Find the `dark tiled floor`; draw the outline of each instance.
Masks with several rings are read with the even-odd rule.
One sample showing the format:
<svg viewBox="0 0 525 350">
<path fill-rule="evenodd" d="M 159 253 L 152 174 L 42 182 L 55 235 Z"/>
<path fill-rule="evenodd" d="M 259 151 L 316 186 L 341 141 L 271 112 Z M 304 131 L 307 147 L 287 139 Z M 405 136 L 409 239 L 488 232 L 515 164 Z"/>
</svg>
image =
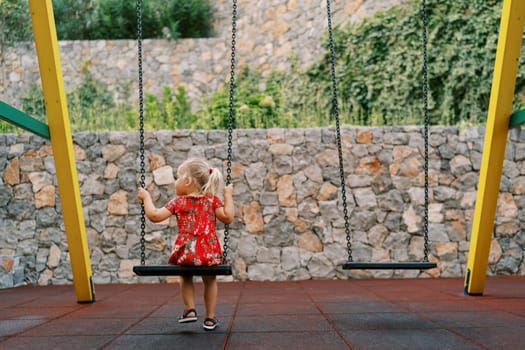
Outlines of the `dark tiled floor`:
<svg viewBox="0 0 525 350">
<path fill-rule="evenodd" d="M 23 287 L 0 291 L 0 349 L 185 349 L 287 349 L 390 349 L 455 349 L 522 349 L 525 343 L 525 276 L 488 277 L 484 297 L 463 296 L 463 279 L 443 279 L 327 280 L 283 282 L 221 282 L 219 288 L 220 295 L 217 310 L 221 326 L 214 332 L 203 331 L 201 322 L 182 325 L 175 320 L 183 308 L 177 286 L 173 284 L 96 285 L 97 302 L 91 304 L 77 304 L 73 286 Z M 203 314 L 202 285 L 197 284 L 198 312 Z"/>
</svg>

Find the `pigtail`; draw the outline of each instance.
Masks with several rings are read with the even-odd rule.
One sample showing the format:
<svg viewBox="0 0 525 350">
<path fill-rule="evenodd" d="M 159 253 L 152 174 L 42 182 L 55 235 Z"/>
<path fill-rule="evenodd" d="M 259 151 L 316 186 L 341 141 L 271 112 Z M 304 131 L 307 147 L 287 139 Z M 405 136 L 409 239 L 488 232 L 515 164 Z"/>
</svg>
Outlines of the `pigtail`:
<svg viewBox="0 0 525 350">
<path fill-rule="evenodd" d="M 209 174 L 208 181 L 203 187 L 203 192 L 206 193 L 210 193 L 213 195 L 217 196 L 222 192 L 224 185 L 223 177 L 221 172 L 219 169 L 215 168 L 209 168 Z"/>
</svg>

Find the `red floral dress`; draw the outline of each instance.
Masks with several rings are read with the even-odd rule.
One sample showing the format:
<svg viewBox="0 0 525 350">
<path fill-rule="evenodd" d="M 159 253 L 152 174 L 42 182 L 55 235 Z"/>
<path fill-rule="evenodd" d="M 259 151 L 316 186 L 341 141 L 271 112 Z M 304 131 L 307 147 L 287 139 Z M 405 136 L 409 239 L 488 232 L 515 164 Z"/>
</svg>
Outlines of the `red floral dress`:
<svg viewBox="0 0 525 350">
<path fill-rule="evenodd" d="M 216 221 L 215 210 L 224 206 L 219 198 L 210 194 L 205 194 L 201 196 L 180 196 L 166 203 L 164 207 L 177 216 L 178 234 L 173 245 L 173 250 L 168 260 L 168 264 L 200 266 L 210 266 L 222 263 L 222 251 L 220 243 L 216 233 Z"/>
</svg>

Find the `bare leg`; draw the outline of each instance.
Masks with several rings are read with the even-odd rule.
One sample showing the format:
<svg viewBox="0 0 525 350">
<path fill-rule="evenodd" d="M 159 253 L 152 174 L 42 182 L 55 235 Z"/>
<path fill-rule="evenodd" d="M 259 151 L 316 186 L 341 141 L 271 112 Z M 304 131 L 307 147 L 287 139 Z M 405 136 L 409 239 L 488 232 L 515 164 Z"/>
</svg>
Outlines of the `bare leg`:
<svg viewBox="0 0 525 350">
<path fill-rule="evenodd" d="M 180 289 L 183 300 L 185 307 L 184 309 L 186 310 L 190 309 L 195 308 L 194 285 L 193 282 L 193 276 L 181 276 L 180 285 Z M 192 315 L 190 314 L 190 316 L 194 316 Z"/>
<path fill-rule="evenodd" d="M 204 284 L 204 297 L 206 312 L 206 317 L 213 318 L 215 317 L 215 309 L 217 301 L 218 289 L 218 285 L 216 280 L 216 276 L 202 276 Z"/>
</svg>

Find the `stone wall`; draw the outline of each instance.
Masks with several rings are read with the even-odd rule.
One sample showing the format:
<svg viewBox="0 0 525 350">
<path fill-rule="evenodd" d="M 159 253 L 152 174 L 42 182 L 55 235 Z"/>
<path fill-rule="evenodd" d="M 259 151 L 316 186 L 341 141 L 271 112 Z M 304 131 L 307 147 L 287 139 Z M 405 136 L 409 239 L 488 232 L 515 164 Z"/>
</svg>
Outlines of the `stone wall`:
<svg viewBox="0 0 525 350">
<path fill-rule="evenodd" d="M 346 242 L 339 184 L 338 160 L 333 129 L 316 129 L 235 130 L 233 140 L 234 160 L 232 168 L 236 217 L 231 227 L 229 255 L 236 280 L 273 280 L 363 277 L 447 277 L 464 276 L 483 139 L 483 128 L 431 127 L 429 155 L 430 195 L 429 218 L 430 260 L 438 263 L 438 268 L 426 271 L 342 271 L 341 266 L 347 259 Z M 362 128 L 342 128 L 343 155 L 354 260 L 393 261 L 420 260 L 423 253 L 423 139 L 419 127 Z M 72 283 L 70 261 L 61 214 L 61 205 L 57 191 L 53 157 L 49 143 L 36 135 L 0 135 L 0 258 L 0 282 L 4 288 L 21 283 L 46 285 Z M 135 277 L 130 268 L 140 261 L 139 238 L 140 215 L 136 195 L 138 172 L 138 133 L 110 132 L 106 133 L 79 133 L 74 135 L 75 151 L 94 279 L 96 283 L 155 281 L 163 279 Z M 524 217 L 525 197 L 525 132 L 512 129 L 508 142 L 489 262 L 489 274 L 524 274 L 523 249 L 525 245 Z M 190 156 L 206 157 L 215 167 L 223 167 L 226 159 L 226 131 L 181 131 L 146 132 L 146 150 L 147 184 L 157 205 L 162 205 L 175 194 L 171 185 L 177 165 Z M 146 229 L 147 263 L 165 263 L 176 232 L 175 220 L 171 219 L 161 224 L 148 223 Z"/>
<path fill-rule="evenodd" d="M 238 5 L 237 44 L 237 58 L 239 66 L 247 65 L 260 68 L 264 71 L 289 69 L 292 56 L 304 67 L 310 64 L 321 55 L 321 38 L 326 35 L 326 2 L 309 0 L 273 0 L 269 1 L 239 0 Z M 210 39 L 156 40 L 145 40 L 143 44 L 144 65 L 144 86 L 147 92 L 160 96 L 164 87 L 185 86 L 194 106 L 202 96 L 212 94 L 229 79 L 231 44 L 231 0 L 211 1 L 214 11 L 216 37 Z M 81 83 L 83 69 L 88 68 L 96 79 L 109 86 L 117 101 L 137 99 L 137 46 L 134 40 L 119 40 L 101 41 L 60 41 L 59 47 L 66 90 L 70 91 Z M 32 44 L 22 43 L 6 50 L 0 70 L 0 99 L 18 107 L 20 106 L 20 96 L 34 83 L 40 84 L 38 62 Z M 360 20 L 380 10 L 406 0 L 334 0 L 332 6 L 335 23 L 347 23 Z"/>
</svg>

